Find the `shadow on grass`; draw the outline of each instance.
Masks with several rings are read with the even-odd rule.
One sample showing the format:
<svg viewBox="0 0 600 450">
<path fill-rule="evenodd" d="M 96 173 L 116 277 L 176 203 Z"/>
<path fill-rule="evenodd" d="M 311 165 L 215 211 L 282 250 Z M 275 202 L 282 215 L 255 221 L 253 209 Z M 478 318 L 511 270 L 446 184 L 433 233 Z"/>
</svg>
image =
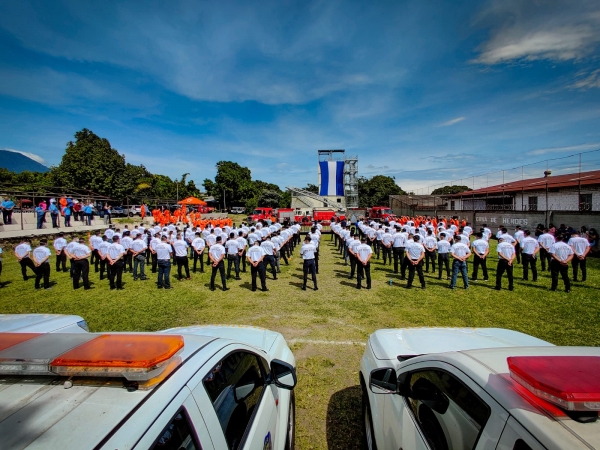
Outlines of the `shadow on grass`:
<svg viewBox="0 0 600 450">
<path fill-rule="evenodd" d="M 356 283 L 353 283 L 349 281 L 341 281 L 340 284 L 342 285 L 351 287 L 356 288 Z"/>
<path fill-rule="evenodd" d="M 296 287 L 301 289 L 303 285 L 302 283 L 289 282 L 289 285 L 292 286 Z M 302 277 L 298 277 L 301 278 L 302 280 Z"/>
<path fill-rule="evenodd" d="M 361 420 L 361 387 L 357 385 L 338 391 L 332 395 L 329 402 L 327 412 L 326 424 L 327 446 L 329 450 L 334 449 L 360 449 L 363 435 Z"/>
<path fill-rule="evenodd" d="M 0 288 L 3 288 L 11 284 L 13 282 L 11 281 L 5 281 L 0 283 Z"/>
</svg>

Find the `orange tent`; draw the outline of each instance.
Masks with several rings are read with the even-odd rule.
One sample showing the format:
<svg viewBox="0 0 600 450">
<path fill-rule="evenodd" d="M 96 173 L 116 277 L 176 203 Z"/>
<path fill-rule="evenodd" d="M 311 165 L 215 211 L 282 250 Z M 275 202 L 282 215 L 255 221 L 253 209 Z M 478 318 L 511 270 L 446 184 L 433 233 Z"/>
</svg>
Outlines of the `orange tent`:
<svg viewBox="0 0 600 450">
<path fill-rule="evenodd" d="M 207 205 L 207 203 L 197 198 L 192 196 L 182 200 L 178 202 L 178 204 L 185 205 Z"/>
</svg>

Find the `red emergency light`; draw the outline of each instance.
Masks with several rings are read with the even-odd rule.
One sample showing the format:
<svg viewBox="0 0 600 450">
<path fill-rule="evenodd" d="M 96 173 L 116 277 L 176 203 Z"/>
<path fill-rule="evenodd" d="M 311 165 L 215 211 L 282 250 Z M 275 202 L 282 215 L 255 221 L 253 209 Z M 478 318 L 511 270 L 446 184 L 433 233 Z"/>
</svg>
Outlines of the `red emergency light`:
<svg viewBox="0 0 600 450">
<path fill-rule="evenodd" d="M 594 356 L 516 356 L 507 358 L 508 365 L 511 377 L 538 397 L 559 406 L 568 411 L 600 411 L 600 357 Z"/>
</svg>

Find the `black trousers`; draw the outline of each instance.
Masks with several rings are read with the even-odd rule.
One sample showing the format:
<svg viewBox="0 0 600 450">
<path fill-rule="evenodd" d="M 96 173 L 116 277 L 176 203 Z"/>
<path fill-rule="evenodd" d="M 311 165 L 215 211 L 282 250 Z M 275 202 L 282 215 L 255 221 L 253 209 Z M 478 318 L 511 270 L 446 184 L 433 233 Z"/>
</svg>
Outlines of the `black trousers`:
<svg viewBox="0 0 600 450">
<path fill-rule="evenodd" d="M 247 258 L 246 257 L 246 250 L 245 248 L 241 255 L 239 255 L 240 261 L 240 270 L 245 273 L 246 271 Z M 284 259 L 285 259 L 285 254 L 284 252 L 280 252 Z M 286 260 L 286 265 L 287 263 L 287 258 Z"/>
<path fill-rule="evenodd" d="M 186 256 L 175 256 L 175 261 L 177 265 L 178 273 L 178 279 L 180 280 L 183 278 L 182 273 L 182 268 L 185 269 L 186 277 L 186 278 L 190 278 L 189 265 L 188 257 Z"/>
<path fill-rule="evenodd" d="M 519 243 L 517 242 L 515 246 L 516 261 L 519 265 L 521 262 L 521 247 Z"/>
<path fill-rule="evenodd" d="M 152 253 L 151 256 L 151 269 L 152 273 L 156 273 L 157 271 L 157 263 L 158 265 L 157 255 L 156 253 Z"/>
<path fill-rule="evenodd" d="M 500 258 L 498 262 L 497 268 L 496 279 L 496 289 L 501 289 L 502 279 L 504 272 L 506 272 L 508 277 L 509 285 L 509 290 L 513 290 L 513 265 L 509 265 L 507 260 Z"/>
<path fill-rule="evenodd" d="M 388 247 L 384 245 L 382 245 L 383 263 L 384 265 L 388 264 L 391 265 L 392 263 L 392 246 Z"/>
<path fill-rule="evenodd" d="M 66 263 L 67 258 L 65 249 L 63 249 L 56 257 L 56 272 L 58 272 L 62 269 L 60 267 L 62 264 L 62 268 L 63 272 L 67 272 Z"/>
<path fill-rule="evenodd" d="M 132 261 L 132 255 L 128 250 L 123 257 L 124 261 L 124 272 L 133 272 Z"/>
<path fill-rule="evenodd" d="M 74 268 L 73 285 L 74 290 L 79 288 L 79 281 L 81 277 L 85 289 L 90 289 L 89 276 L 89 271 L 90 265 L 88 259 L 83 259 L 81 260 L 74 260 L 73 263 Z"/>
<path fill-rule="evenodd" d="M 157 284 L 158 288 L 170 288 L 170 275 L 171 263 L 170 259 L 166 259 L 157 261 L 158 271 L 158 277 Z"/>
<path fill-rule="evenodd" d="M 528 280 L 528 275 L 529 269 L 531 269 L 532 275 L 532 280 L 537 282 L 537 258 L 531 255 L 532 254 L 522 253 L 523 273 L 523 280 Z"/>
<path fill-rule="evenodd" d="M 431 251 L 425 250 L 425 258 L 424 256 L 426 268 L 425 271 L 429 273 L 429 267 L 431 261 L 432 267 L 432 271 L 434 274 L 436 270 L 435 265 L 435 260 L 436 252 L 435 250 Z"/>
<path fill-rule="evenodd" d="M 96 273 L 99 272 L 99 267 L 101 258 L 100 257 L 99 252 L 97 249 L 93 249 L 95 250 L 92 250 L 92 254 L 90 262 L 90 266 L 92 264 L 94 264 L 94 268 Z"/>
<path fill-rule="evenodd" d="M 21 271 L 24 281 L 27 281 L 28 277 L 27 274 L 27 270 L 26 270 L 28 267 L 33 271 L 34 275 L 37 275 L 37 269 L 31 258 L 27 257 L 20 259 Z"/>
<path fill-rule="evenodd" d="M 568 265 L 564 265 L 553 259 L 550 264 L 551 278 L 551 290 L 556 290 L 558 286 L 558 278 L 559 274 L 560 274 L 565 286 L 565 291 L 570 291 L 570 282 L 568 270 Z"/>
<path fill-rule="evenodd" d="M 482 258 L 475 254 L 474 253 L 472 280 L 477 280 L 479 267 L 481 266 L 483 274 L 483 278 L 484 280 L 488 280 L 487 260 L 486 258 Z"/>
<path fill-rule="evenodd" d="M 275 257 L 272 255 L 266 255 L 263 260 L 263 262 L 265 266 L 265 272 L 268 264 L 271 268 L 271 270 L 273 277 L 273 279 L 277 279 L 277 274 L 276 270 Z"/>
<path fill-rule="evenodd" d="M 309 272 L 311 275 L 314 287 L 317 288 L 316 268 L 315 259 L 304 259 L 303 262 L 303 288 L 306 288 L 307 281 Z"/>
<path fill-rule="evenodd" d="M 40 282 L 43 278 L 44 285 L 44 289 L 48 289 L 50 287 L 49 285 L 50 269 L 50 265 L 47 261 L 35 268 L 36 275 L 35 284 L 35 288 L 38 289 L 40 288 Z"/>
<path fill-rule="evenodd" d="M 423 273 L 423 259 L 417 265 L 413 264 L 407 257 L 408 267 L 408 272 L 409 272 L 408 276 L 407 287 L 412 287 L 413 279 L 414 281 L 415 271 L 416 271 L 418 275 L 421 286 L 425 288 L 425 281 Z"/>
<path fill-rule="evenodd" d="M 233 266 L 235 273 L 236 278 L 239 278 L 240 270 L 240 265 L 239 256 L 240 255 L 237 254 L 233 255 L 227 255 L 227 278 L 230 278 L 232 266 Z"/>
<path fill-rule="evenodd" d="M 402 261 L 401 268 L 401 279 L 404 279 L 406 275 L 406 270 L 410 263 L 409 259 L 406 253 Z"/>
<path fill-rule="evenodd" d="M 262 291 L 267 289 L 266 284 L 266 268 L 263 260 L 255 266 L 250 264 L 252 284 L 252 291 L 256 291 L 257 287 L 257 274 L 260 278 L 261 286 Z"/>
<path fill-rule="evenodd" d="M 370 260 L 365 266 L 361 261 L 357 259 L 357 288 L 361 289 L 362 285 L 362 280 L 366 277 L 366 285 L 367 289 L 371 289 Z"/>
<path fill-rule="evenodd" d="M 319 250 L 317 247 L 317 249 L 315 252 L 315 260 L 314 258 L 315 264 L 315 271 L 317 275 L 319 272 Z"/>
<path fill-rule="evenodd" d="M 4 224 L 11 224 L 12 214 L 13 211 L 11 210 L 2 210 L 3 220 Z"/>
<path fill-rule="evenodd" d="M 438 279 L 441 279 L 443 267 L 445 267 L 446 271 L 447 278 L 450 278 L 449 259 L 449 253 L 438 253 Z"/>
<path fill-rule="evenodd" d="M 105 258 L 100 260 L 100 280 L 104 280 L 104 273 L 106 272 L 107 277 L 111 276 L 110 275 L 111 269 L 112 266 L 109 263 L 108 259 Z"/>
<path fill-rule="evenodd" d="M 203 274 L 204 272 L 204 265 L 203 254 L 200 254 L 194 250 L 193 253 L 193 272 L 195 273 L 197 269 L 197 264 L 199 261 L 200 265 L 200 270 Z"/>
<path fill-rule="evenodd" d="M 580 260 L 575 254 L 571 262 L 572 264 L 573 276 L 573 280 L 576 281 L 578 280 L 578 269 L 581 268 L 582 275 L 581 280 L 582 282 L 586 281 L 587 270 L 586 269 L 586 259 Z"/>
<path fill-rule="evenodd" d="M 405 247 L 393 247 L 394 267 L 394 273 L 398 273 L 398 266 L 403 264 L 402 263 L 403 259 L 404 259 Z"/>
<path fill-rule="evenodd" d="M 217 272 L 217 270 L 220 274 L 223 289 L 227 288 L 226 287 L 225 269 L 223 260 L 221 260 L 216 266 L 212 265 L 211 264 L 212 270 L 210 283 L 210 287 L 213 291 L 215 288 L 215 284 L 214 284 Z"/>
<path fill-rule="evenodd" d="M 351 279 L 354 278 L 356 272 L 357 264 L 359 264 L 359 263 L 355 255 L 349 253 L 350 265 L 350 269 L 351 269 L 349 278 Z"/>
<path fill-rule="evenodd" d="M 111 289 L 115 289 L 115 287 L 122 290 L 122 276 L 124 268 L 124 263 L 122 258 L 110 266 L 110 270 L 108 274 Z M 116 284 L 115 282 L 116 279 Z"/>
<path fill-rule="evenodd" d="M 548 265 L 548 270 L 551 270 L 551 262 L 553 258 L 551 256 L 548 252 L 548 251 L 543 248 L 540 248 L 540 253 L 539 251 L 540 256 L 541 268 L 542 271 L 546 271 L 546 265 Z"/>
</svg>

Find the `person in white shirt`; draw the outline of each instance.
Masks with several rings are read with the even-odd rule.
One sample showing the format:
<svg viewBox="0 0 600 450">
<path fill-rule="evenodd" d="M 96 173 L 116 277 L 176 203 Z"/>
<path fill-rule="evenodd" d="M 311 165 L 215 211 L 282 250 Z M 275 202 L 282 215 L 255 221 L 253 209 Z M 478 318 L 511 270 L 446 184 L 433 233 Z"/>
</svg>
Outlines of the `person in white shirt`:
<svg viewBox="0 0 600 450">
<path fill-rule="evenodd" d="M 201 236 L 201 232 L 196 232 L 195 237 L 192 241 L 191 246 L 193 250 L 193 271 L 195 274 L 197 270 L 197 266 L 198 260 L 200 263 L 200 272 L 204 274 L 204 266 L 203 253 L 205 249 L 206 245 L 204 240 Z"/>
<path fill-rule="evenodd" d="M 158 276 L 157 285 L 158 289 L 171 289 L 170 280 L 171 258 L 173 252 L 173 247 L 169 244 L 167 235 L 162 235 L 159 243 L 155 245 L 155 251 L 157 260 L 158 272 Z"/>
<path fill-rule="evenodd" d="M 516 242 L 515 241 L 515 246 L 516 260 L 519 265 L 521 262 L 521 242 L 524 237 L 524 232 L 518 224 L 515 228 L 514 238 Z"/>
<path fill-rule="evenodd" d="M 216 239 L 217 237 L 215 233 L 214 228 L 211 228 L 209 233 L 208 233 L 204 239 L 205 239 L 205 243 L 208 250 L 206 253 L 207 253 L 207 260 L 206 262 L 207 266 L 213 264 L 211 263 L 210 254 L 210 248 L 214 245 L 216 244 Z"/>
<path fill-rule="evenodd" d="M 103 234 L 102 241 L 98 247 L 98 252 L 100 259 L 100 280 L 104 280 L 104 273 L 106 272 L 108 277 L 110 270 L 110 266 L 108 263 L 108 259 L 107 257 L 108 253 L 108 249 L 111 244 L 108 240 L 107 236 Z"/>
<path fill-rule="evenodd" d="M 133 272 L 133 258 L 131 250 L 130 252 L 130 247 L 133 240 L 130 235 L 130 231 L 125 230 L 122 235 L 120 242 L 124 248 L 126 252 L 123 259 L 124 263 L 124 273 Z"/>
<path fill-rule="evenodd" d="M 210 260 L 212 264 L 212 270 L 210 283 L 210 287 L 211 291 L 215 291 L 215 278 L 218 270 L 220 275 L 222 283 L 222 287 L 223 291 L 229 290 L 226 284 L 225 270 L 224 265 L 224 260 L 226 253 L 225 247 L 221 243 L 222 241 L 221 236 L 215 238 L 215 245 L 211 245 L 208 253 Z M 210 236 L 214 234 L 208 235 Z"/>
<path fill-rule="evenodd" d="M 145 252 L 146 254 L 147 245 L 144 239 L 145 235 L 139 232 L 131 244 L 130 249 L 133 259 L 133 280 L 137 282 L 138 276 L 138 267 L 139 269 L 139 279 L 143 281 L 147 279 L 145 272 L 146 257 Z"/>
<path fill-rule="evenodd" d="M 472 251 L 474 256 L 473 264 L 472 281 L 477 281 L 478 273 L 479 266 L 481 266 L 483 274 L 483 281 L 488 281 L 487 258 L 489 251 L 489 245 L 482 232 L 479 232 L 475 234 L 476 238 L 471 244 Z"/>
<path fill-rule="evenodd" d="M 161 243 L 162 233 L 157 231 L 150 241 L 149 245 L 151 256 L 151 269 L 152 273 L 157 273 L 158 260 L 156 250 L 156 246 Z"/>
<path fill-rule="evenodd" d="M 443 267 L 445 267 L 447 278 L 446 276 L 447 281 L 451 279 L 449 264 L 449 257 L 451 245 L 447 238 L 446 232 L 442 231 L 439 236 L 439 241 L 436 243 L 436 247 L 438 255 L 438 280 L 442 280 L 442 273 Z"/>
<path fill-rule="evenodd" d="M 372 283 L 371 279 L 370 266 L 370 261 L 373 255 L 373 251 L 368 243 L 370 240 L 368 236 L 361 239 L 361 244 L 357 246 L 355 252 L 357 260 L 357 289 L 362 289 L 362 280 L 366 277 L 366 289 L 371 289 Z"/>
<path fill-rule="evenodd" d="M 513 262 L 516 256 L 514 247 L 510 241 L 510 236 L 506 234 L 502 234 L 500 237 L 500 242 L 497 247 L 498 259 L 496 278 L 496 283 L 495 290 L 501 290 L 502 277 L 505 271 L 508 277 L 509 285 L 508 290 L 513 291 Z"/>
<path fill-rule="evenodd" d="M 458 273 L 460 271 L 463 279 L 464 289 L 468 289 L 468 265 L 467 261 L 471 254 L 468 244 L 463 243 L 463 239 L 468 242 L 467 238 L 462 235 L 455 235 L 455 242 L 450 249 L 450 253 L 453 257 L 452 272 L 452 276 L 450 285 L 450 289 L 454 289 L 457 281 Z"/>
<path fill-rule="evenodd" d="M 555 242 L 555 237 L 551 234 L 550 234 L 548 229 L 544 227 L 543 233 L 538 237 L 538 241 L 540 246 L 540 250 L 541 270 L 546 272 L 546 264 L 548 264 L 548 270 L 551 270 L 550 264 L 551 266 L 552 257 L 550 253 L 550 249 Z"/>
<path fill-rule="evenodd" d="M 90 265 L 94 265 L 95 269 L 95 273 L 99 273 L 100 260 L 101 260 L 98 249 L 101 242 L 102 242 L 102 238 L 100 230 L 96 230 L 95 234 L 90 237 L 89 242 L 92 252 L 90 261 Z"/>
<path fill-rule="evenodd" d="M 568 270 L 569 264 L 573 259 L 575 254 L 572 248 L 568 244 L 564 242 L 564 238 L 561 234 L 555 237 L 556 242 L 550 247 L 549 253 L 553 258 L 550 264 L 551 276 L 551 291 L 556 291 L 558 284 L 558 276 L 560 273 L 565 286 L 565 292 L 570 292 L 570 282 Z"/>
<path fill-rule="evenodd" d="M 300 254 L 303 259 L 303 283 L 302 290 L 306 290 L 306 285 L 309 272 L 311 274 L 314 287 L 314 290 L 318 290 L 316 274 L 315 256 L 317 251 L 316 246 L 311 242 L 311 238 L 307 233 L 304 243 L 301 248 Z"/>
<path fill-rule="evenodd" d="M 236 238 L 234 233 L 230 231 L 229 238 L 224 246 L 226 250 L 228 264 L 227 265 L 227 279 L 230 279 L 232 266 L 234 267 L 235 275 L 235 280 L 240 280 L 240 265 L 239 246 L 239 242 Z"/>
<path fill-rule="evenodd" d="M 252 291 L 256 291 L 257 287 L 257 274 L 260 278 L 262 291 L 268 291 L 266 284 L 266 270 L 264 262 L 264 259 L 266 255 L 265 249 L 259 244 L 259 240 L 255 240 L 253 245 L 247 249 L 247 256 L 246 256 L 250 266 L 252 285 Z"/>
<path fill-rule="evenodd" d="M 60 231 L 58 239 L 57 237 L 53 242 L 53 246 L 56 254 L 56 273 L 60 272 L 62 264 L 62 271 L 65 272 L 67 271 L 66 264 L 67 257 L 65 249 L 67 245 L 67 241 L 64 237 L 64 233 Z"/>
<path fill-rule="evenodd" d="M 65 248 L 66 255 L 69 260 L 70 268 L 70 277 L 73 278 L 74 272 L 74 264 L 73 266 L 74 260 L 72 254 L 72 252 L 74 248 L 79 242 L 79 241 L 78 237 L 73 235 L 71 238 L 71 242 L 69 242 Z"/>
<path fill-rule="evenodd" d="M 568 245 L 574 250 L 574 256 L 571 262 L 572 263 L 573 277 L 573 281 L 578 281 L 578 270 L 580 267 L 582 276 L 581 281 L 585 283 L 587 274 L 586 265 L 586 258 L 591 248 L 589 241 L 585 237 L 581 237 L 578 232 L 574 232 L 568 242 Z"/>
<path fill-rule="evenodd" d="M 49 260 L 51 253 L 47 247 L 47 243 L 46 239 L 42 239 L 39 246 L 33 250 L 32 254 L 34 263 L 36 270 L 35 289 L 40 289 L 40 282 L 43 277 L 44 287 L 45 290 L 51 289 L 49 280 L 50 276 L 50 267 Z"/>
<path fill-rule="evenodd" d="M 536 265 L 537 259 L 537 254 L 540 248 L 538 240 L 531 236 L 530 230 L 525 230 L 524 235 L 521 241 L 521 252 L 523 267 L 523 280 L 527 281 L 529 269 L 531 268 L 533 281 L 537 282 L 537 269 Z"/>
<path fill-rule="evenodd" d="M 30 268 L 33 272 L 36 277 L 37 273 L 36 267 L 34 263 L 31 258 L 31 240 L 27 238 L 23 240 L 20 244 L 15 247 L 14 252 L 16 258 L 21 266 L 21 272 L 24 281 L 28 281 L 27 268 Z"/>
<path fill-rule="evenodd" d="M 359 263 L 357 253 L 357 248 L 362 244 L 356 232 L 351 238 L 348 244 L 348 250 L 350 261 L 350 266 L 351 270 L 350 272 L 349 279 L 353 279 L 355 275 Z"/>
<path fill-rule="evenodd" d="M 270 266 L 274 281 L 277 280 L 277 276 L 275 258 L 275 244 L 271 240 L 270 236 L 266 236 L 262 241 L 260 245 L 264 249 L 265 253 L 265 257 L 263 261 L 265 266 L 265 272 L 268 264 Z"/>
<path fill-rule="evenodd" d="M 413 240 L 408 242 L 406 248 L 406 255 L 407 265 L 409 273 L 406 288 L 411 289 L 415 274 L 415 270 L 417 272 L 422 289 L 426 289 L 425 281 L 422 268 L 425 255 L 425 248 L 420 242 L 421 236 L 418 234 L 413 237 Z"/>
<path fill-rule="evenodd" d="M 91 289 L 89 281 L 89 269 L 90 267 L 88 258 L 91 256 L 91 249 L 83 243 L 83 239 L 79 239 L 78 244 L 74 246 L 71 253 L 73 264 L 73 289 L 79 289 L 79 280 L 82 278 L 85 291 Z"/>
<path fill-rule="evenodd" d="M 391 233 L 389 228 L 386 228 L 384 233 L 382 235 L 380 243 L 381 243 L 381 248 L 383 255 L 383 264 L 385 267 L 387 261 L 389 261 L 389 265 L 392 265 L 392 253 L 393 237 Z"/>
<path fill-rule="evenodd" d="M 245 237 L 245 233 L 244 229 L 248 229 L 246 227 L 242 227 L 242 228 L 238 233 L 237 242 L 238 240 L 238 254 L 240 261 L 240 271 L 246 274 L 246 262 L 247 264 L 246 256 L 246 252 L 248 243 Z M 286 263 L 287 265 L 287 258 Z"/>
<path fill-rule="evenodd" d="M 404 259 L 406 240 L 407 234 L 406 236 L 405 229 L 400 230 L 400 228 L 397 224 L 396 230 L 392 237 L 393 237 L 393 243 L 394 269 L 394 273 L 397 274 L 400 266 L 401 266 Z"/>
<path fill-rule="evenodd" d="M 425 272 L 429 274 L 429 266 L 431 261 L 432 267 L 432 272 L 435 273 L 436 271 L 435 262 L 436 264 L 436 256 L 437 240 L 433 234 L 432 230 L 428 228 L 426 237 L 423 240 L 423 244 L 425 251 L 425 257 L 424 255 L 425 263 Z"/>
<path fill-rule="evenodd" d="M 110 266 L 109 279 L 110 287 L 111 291 L 115 289 L 119 290 L 123 290 L 122 281 L 122 275 L 124 267 L 124 257 L 126 253 L 124 248 L 120 243 L 120 238 L 116 233 L 113 237 L 113 243 L 108 247 L 107 256 L 108 262 Z"/>
<path fill-rule="evenodd" d="M 185 269 L 186 279 L 191 280 L 189 269 L 188 251 L 187 253 L 188 245 L 187 243 L 180 233 L 177 233 L 176 238 L 172 245 L 175 255 L 175 263 L 177 264 L 178 274 L 178 280 L 181 281 L 183 280 L 182 268 Z"/>
</svg>

